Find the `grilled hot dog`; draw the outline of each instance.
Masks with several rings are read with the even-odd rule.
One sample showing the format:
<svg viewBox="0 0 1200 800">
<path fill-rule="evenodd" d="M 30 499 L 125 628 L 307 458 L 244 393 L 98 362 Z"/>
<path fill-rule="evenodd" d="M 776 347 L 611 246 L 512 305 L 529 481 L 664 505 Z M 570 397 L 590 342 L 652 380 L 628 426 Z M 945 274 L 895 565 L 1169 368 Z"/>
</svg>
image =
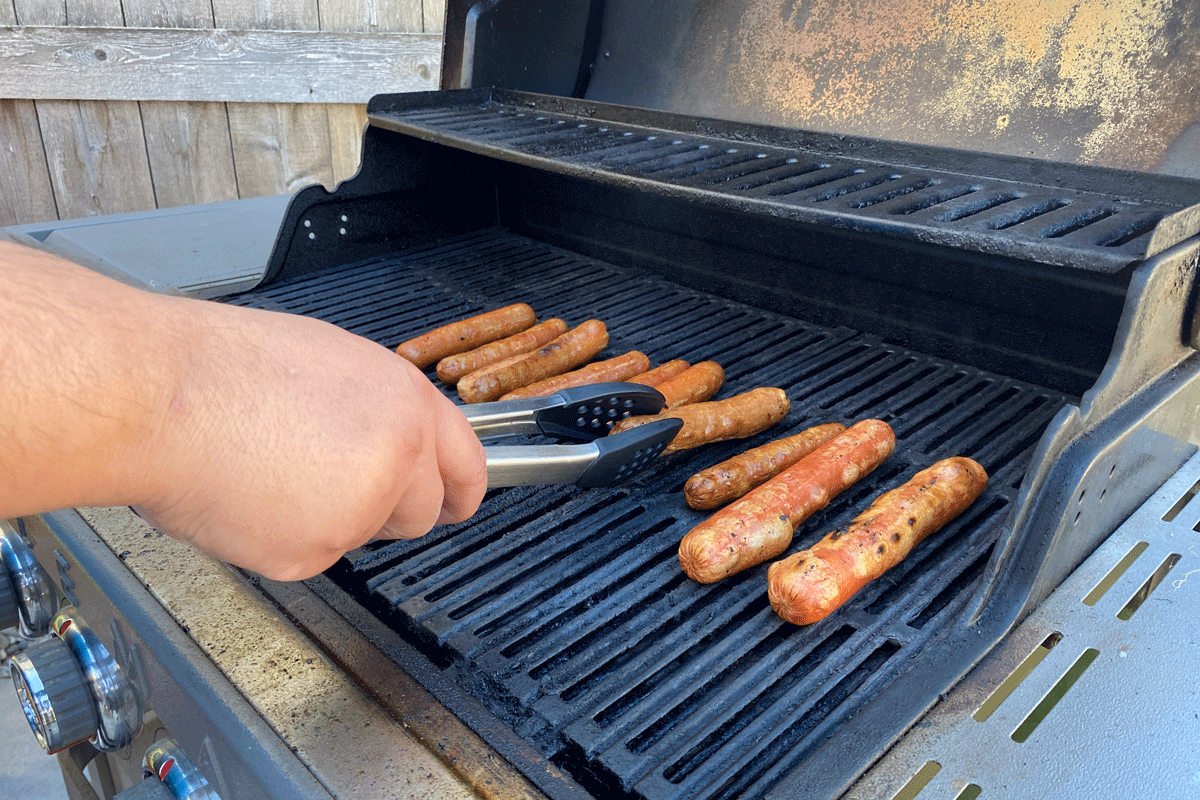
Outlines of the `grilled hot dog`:
<svg viewBox="0 0 1200 800">
<path fill-rule="evenodd" d="M 437 374 L 439 379 L 448 385 L 455 385 L 463 376 L 512 356 L 529 353 L 547 344 L 558 336 L 566 332 L 569 327 L 562 319 L 552 318 L 506 338 L 483 345 L 467 352 L 447 356 L 437 363 Z"/>
<path fill-rule="evenodd" d="M 685 500 L 692 509 L 711 510 L 741 497 L 757 486 L 778 474 L 827 441 L 847 429 L 843 424 L 831 423 L 811 427 L 798 434 L 773 441 L 747 451 L 697 473 L 688 480 L 684 487 Z"/>
<path fill-rule="evenodd" d="M 653 415 L 633 416 L 618 421 L 610 433 L 618 433 L 655 420 L 676 418 L 683 420 L 684 426 L 663 452 L 667 453 L 697 447 L 703 444 L 751 436 L 768 428 L 785 418 L 791 404 L 782 389 L 762 387 L 722 400 L 697 403 L 680 407 Z"/>
<path fill-rule="evenodd" d="M 970 458 L 954 457 L 939 462 L 918 473 L 907 483 L 880 496 L 845 528 L 833 531 L 814 546 L 773 564 L 768 568 L 768 595 L 773 608 L 785 620 L 800 625 L 807 625 L 823 619 L 843 604 L 861 588 L 901 561 L 922 540 L 962 513 L 986 489 L 988 477 L 984 468 Z"/>
<path fill-rule="evenodd" d="M 714 514 L 683 537 L 679 550 L 680 565 L 689 577 L 701 583 L 712 583 L 777 556 L 787 548 L 798 525 L 889 457 L 894 450 L 895 436 L 890 426 L 880 420 L 863 420 L 842 432 L 778 475 Z"/>
<path fill-rule="evenodd" d="M 691 366 L 687 361 L 675 359 L 667 362 L 657 367 L 628 379 L 628 382 L 655 387 L 687 370 Z"/>
<path fill-rule="evenodd" d="M 528 304 L 519 303 L 442 326 L 398 345 L 395 352 L 420 368 L 425 369 L 450 355 L 462 353 L 522 331 L 532 326 L 536 320 L 535 312 Z"/>
<path fill-rule="evenodd" d="M 704 361 L 690 367 L 678 375 L 662 383 L 656 387 L 664 396 L 666 409 L 676 408 L 680 406 L 707 400 L 716 394 L 724 382 L 724 369 L 714 361 Z"/>
<path fill-rule="evenodd" d="M 639 351 L 632 351 L 617 357 L 589 364 L 579 369 L 539 381 L 514 390 L 501 396 L 500 400 L 507 400 L 546 396 L 565 388 L 605 382 L 621 382 L 634 375 L 645 372 L 649 365 L 649 358 Z"/>
<path fill-rule="evenodd" d="M 471 403 L 492 401 L 513 390 L 581 366 L 607 346 L 608 336 L 605 324 L 597 320 L 589 320 L 563 334 L 534 352 L 509 358 L 466 375 L 458 381 L 457 392 L 464 402 Z"/>
</svg>

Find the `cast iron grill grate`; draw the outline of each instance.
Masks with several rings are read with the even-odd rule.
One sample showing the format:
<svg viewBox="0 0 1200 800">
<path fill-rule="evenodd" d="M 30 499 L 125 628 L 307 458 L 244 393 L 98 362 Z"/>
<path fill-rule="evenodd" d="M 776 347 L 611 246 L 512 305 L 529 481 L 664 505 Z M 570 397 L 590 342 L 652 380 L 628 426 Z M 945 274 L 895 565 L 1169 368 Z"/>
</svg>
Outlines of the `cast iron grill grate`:
<svg viewBox="0 0 1200 800">
<path fill-rule="evenodd" d="M 498 230 L 492 230 L 426 245 L 237 296 L 229 302 L 317 316 L 390 346 L 435 325 L 510 302 L 531 301 L 541 317 L 560 316 L 574 325 L 593 315 L 607 323 L 612 337 L 607 355 L 640 348 L 657 364 L 674 357 L 717 360 L 727 368 L 724 396 L 765 384 L 785 388 L 794 407 L 783 425 L 746 443 L 726 443 L 664 459 L 629 484 L 595 491 L 555 485 L 492 490 L 474 518 L 410 542 L 374 543 L 346 555 L 329 576 L 432 657 L 481 702 L 597 796 L 656 798 L 755 797 L 764 793 L 896 676 L 905 661 L 937 636 L 941 622 L 957 612 L 980 577 L 1038 438 L 1067 398 L 1027 384 L 891 346 L 846 328 L 824 328 L 729 301 Z M 680 491 L 687 476 L 746 447 L 821 422 L 867 418 L 887 419 L 898 433 L 898 450 L 890 460 L 801 528 L 792 549 L 809 545 L 877 495 L 938 458 L 960 453 L 979 459 L 993 479 L 987 492 L 971 509 L 829 619 L 805 629 L 787 625 L 774 615 L 765 597 L 765 565 L 713 586 L 694 585 L 679 570 L 675 552 L 681 536 L 704 516 L 683 504 Z"/>
<path fill-rule="evenodd" d="M 496 90 L 377 97 L 369 110 L 374 125 L 467 150 L 555 171 L 583 173 L 599 181 L 636 180 L 645 191 L 688 194 L 712 202 L 735 205 L 743 212 L 783 216 L 850 229 L 1088 270 L 1117 271 L 1179 241 L 1169 230 L 1157 231 L 1161 222 L 1197 202 L 1195 197 L 1167 199 L 1167 192 L 1146 192 L 1150 200 L 1127 197 L 1119 176 L 1110 176 L 1103 189 L 1065 186 L 1062 169 L 1045 176 L 981 154 L 957 168 L 904 165 L 894 151 L 875 152 L 869 142 L 852 146 L 814 134 L 798 143 L 778 129 L 743 126 L 727 129 L 720 123 L 637 109 Z M 906 155 L 940 165 L 949 161 L 944 153 L 930 154 L 915 147 Z"/>
</svg>

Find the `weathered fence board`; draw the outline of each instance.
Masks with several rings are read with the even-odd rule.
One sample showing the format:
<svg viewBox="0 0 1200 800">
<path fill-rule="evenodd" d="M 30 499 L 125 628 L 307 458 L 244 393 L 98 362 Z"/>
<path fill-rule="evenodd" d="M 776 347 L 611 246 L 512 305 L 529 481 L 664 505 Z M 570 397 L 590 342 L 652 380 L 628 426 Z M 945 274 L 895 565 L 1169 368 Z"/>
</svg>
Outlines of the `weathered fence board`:
<svg viewBox="0 0 1200 800">
<path fill-rule="evenodd" d="M 226 109 L 223 102 L 197 102 L 198 98 L 185 98 L 190 102 L 164 102 L 148 94 L 129 98 L 139 100 L 146 150 L 154 183 L 156 203 L 161 208 L 218 201 L 238 197 L 238 192 Z M 123 0 L 122 5 L 126 25 L 139 28 L 149 27 L 204 30 L 212 28 L 212 8 L 209 0 Z"/>
<path fill-rule="evenodd" d="M 30 99 L 156 100 L 261 103 L 364 103 L 375 93 L 436 89 L 441 37 L 435 34 L 396 32 L 287 31 L 206 29 L 39 27 L 0 27 L 0 98 Z"/>
<path fill-rule="evenodd" d="M 376 93 L 437 88 L 445 0 L 0 0 L 0 226 L 289 192 L 316 181 L 329 186 L 352 175 L 358 167 L 366 100 Z"/>
</svg>

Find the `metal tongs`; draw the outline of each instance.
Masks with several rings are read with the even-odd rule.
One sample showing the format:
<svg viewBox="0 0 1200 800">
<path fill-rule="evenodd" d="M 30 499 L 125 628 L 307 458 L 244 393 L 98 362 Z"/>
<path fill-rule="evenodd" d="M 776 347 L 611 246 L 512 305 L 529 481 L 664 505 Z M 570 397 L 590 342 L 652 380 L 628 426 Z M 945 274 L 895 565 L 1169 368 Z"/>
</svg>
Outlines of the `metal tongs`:
<svg viewBox="0 0 1200 800">
<path fill-rule="evenodd" d="M 461 408 L 480 440 L 503 436 L 540 433 L 553 438 L 582 444 L 487 446 L 488 488 L 541 484 L 572 483 L 589 488 L 617 484 L 644 468 L 675 438 L 683 423 L 677 419 L 656 420 L 609 437 L 609 429 L 624 416 L 656 414 L 666 405 L 663 396 L 653 388 L 629 383 L 604 383 L 566 389 L 545 397 L 473 404 Z"/>
</svg>

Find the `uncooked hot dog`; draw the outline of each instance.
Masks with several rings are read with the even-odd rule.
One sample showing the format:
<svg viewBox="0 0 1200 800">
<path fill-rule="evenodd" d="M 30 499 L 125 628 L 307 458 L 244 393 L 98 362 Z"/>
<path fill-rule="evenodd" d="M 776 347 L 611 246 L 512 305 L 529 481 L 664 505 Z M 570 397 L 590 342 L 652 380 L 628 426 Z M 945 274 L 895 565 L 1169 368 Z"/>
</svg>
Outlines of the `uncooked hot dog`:
<svg viewBox="0 0 1200 800">
<path fill-rule="evenodd" d="M 918 473 L 907 483 L 880 496 L 845 528 L 833 531 L 815 545 L 771 565 L 768 570 L 768 595 L 773 608 L 785 620 L 800 625 L 812 624 L 824 618 L 842 605 L 861 588 L 901 561 L 922 540 L 962 513 L 986 488 L 989 479 L 982 466 L 969 458 L 953 457 L 939 462 Z"/>
<path fill-rule="evenodd" d="M 842 432 L 778 475 L 714 514 L 683 537 L 679 550 L 680 564 L 687 575 L 700 583 L 712 583 L 777 556 L 787 548 L 798 525 L 889 457 L 894 450 L 895 436 L 889 425 L 879 420 L 863 420 Z"/>
</svg>

